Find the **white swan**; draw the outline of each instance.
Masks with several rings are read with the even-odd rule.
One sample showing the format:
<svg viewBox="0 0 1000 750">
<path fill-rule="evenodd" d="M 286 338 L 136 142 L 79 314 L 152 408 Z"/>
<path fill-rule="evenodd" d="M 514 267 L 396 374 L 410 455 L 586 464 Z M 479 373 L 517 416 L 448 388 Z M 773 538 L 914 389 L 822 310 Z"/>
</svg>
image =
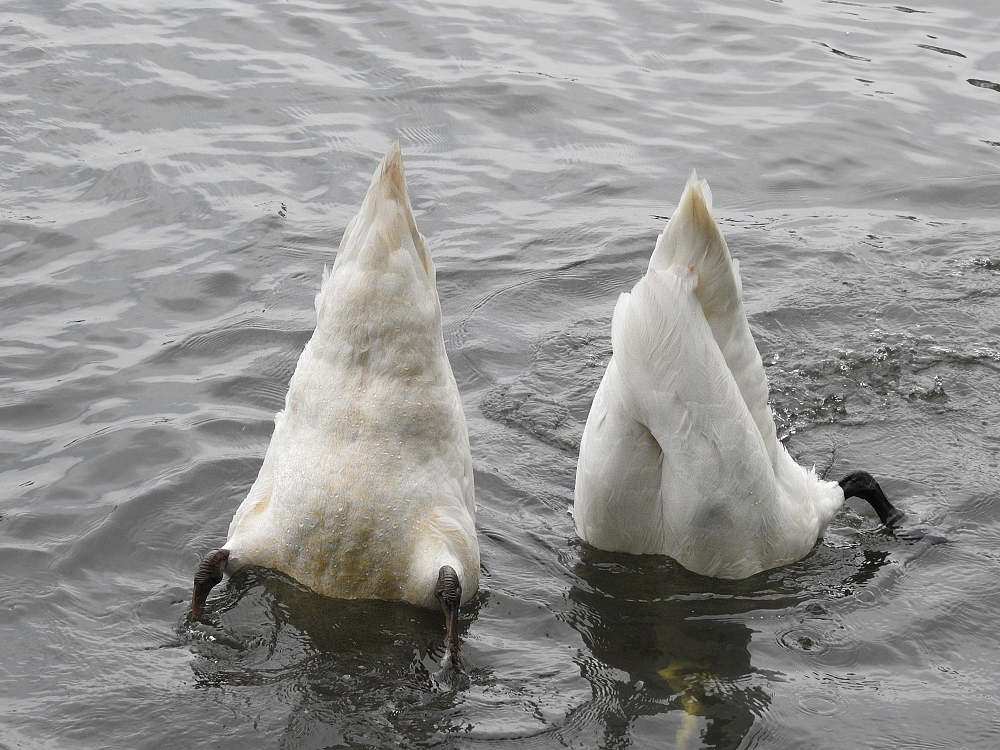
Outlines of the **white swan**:
<svg viewBox="0 0 1000 750">
<path fill-rule="evenodd" d="M 677 209 L 659 237 L 644 277 L 617 301 L 612 324 L 612 356 L 590 412 L 583 435 L 576 478 L 574 517 L 578 535 L 593 546 L 611 551 L 669 555 L 690 571 L 709 576 L 737 579 L 799 560 L 810 552 L 847 496 L 860 496 L 870 503 L 889 528 L 901 518 L 870 474 L 857 471 L 837 483 L 824 480 L 795 463 L 778 439 L 768 400 L 768 382 L 744 312 L 739 271 L 711 214 L 712 197 L 708 185 L 692 173 Z"/>
<path fill-rule="evenodd" d="M 191 607 L 193 620 L 200 619 L 209 591 L 223 576 L 249 564 L 280 570 L 318 593 L 331 597 L 400 600 L 445 611 L 447 631 L 444 665 L 454 663 L 458 652 L 457 609 L 478 590 L 479 564 L 471 451 L 459 393 L 445 350 L 433 263 L 411 212 L 398 143 L 393 145 L 377 169 L 359 213 L 348 226 L 332 269 L 326 269 L 316 303 L 317 325 L 297 364 L 258 477 L 233 518 L 226 543 L 205 557 L 196 577 Z"/>
</svg>

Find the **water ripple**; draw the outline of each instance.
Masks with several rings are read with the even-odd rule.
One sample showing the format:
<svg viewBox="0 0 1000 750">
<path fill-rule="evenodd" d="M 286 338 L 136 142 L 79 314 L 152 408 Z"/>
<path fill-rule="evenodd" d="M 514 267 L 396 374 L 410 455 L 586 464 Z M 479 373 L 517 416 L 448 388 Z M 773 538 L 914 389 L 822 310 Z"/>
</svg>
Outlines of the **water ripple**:
<svg viewBox="0 0 1000 750">
<path fill-rule="evenodd" d="M 840 747 L 882 737 L 887 745 L 985 745 L 994 731 L 997 592 L 1000 317 L 996 239 L 1000 188 L 995 9 L 985 0 L 905 6 L 849 2 L 656 4 L 527 0 L 481 8 L 444 0 L 403 7 L 366 0 L 191 4 L 156 1 L 138 5 L 104 2 L 10 5 L 0 35 L 3 110 L 0 227 L 0 617 L 11 632 L 0 647 L 8 695 L 0 745 L 97 747 L 226 746 L 552 747 L 697 746 Z M 191 576 L 200 556 L 219 543 L 262 458 L 294 364 L 313 323 L 313 296 L 380 155 L 399 137 L 414 205 L 437 265 L 447 342 L 473 435 L 484 587 L 464 621 L 470 689 L 443 691 L 431 678 L 440 649 L 440 615 L 399 605 L 325 601 L 264 570 L 229 583 L 210 603 L 212 624 L 190 630 L 184 621 Z M 606 555 L 579 544 L 570 518 L 576 445 L 606 358 L 614 299 L 638 280 L 663 221 L 693 166 L 711 182 L 728 244 L 741 263 L 747 310 L 769 374 L 777 425 L 793 454 L 833 475 L 863 463 L 906 510 L 953 541 L 931 547 L 883 536 L 868 511 L 847 507 L 806 561 L 738 583 L 691 577 L 670 560 Z"/>
</svg>

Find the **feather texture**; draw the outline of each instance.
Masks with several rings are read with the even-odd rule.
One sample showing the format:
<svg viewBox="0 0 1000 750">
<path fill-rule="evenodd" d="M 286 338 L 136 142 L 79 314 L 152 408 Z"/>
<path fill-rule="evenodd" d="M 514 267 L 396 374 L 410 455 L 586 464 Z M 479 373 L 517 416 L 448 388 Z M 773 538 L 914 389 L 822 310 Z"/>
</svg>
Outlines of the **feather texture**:
<svg viewBox="0 0 1000 750">
<path fill-rule="evenodd" d="M 743 309 L 740 273 L 711 214 L 711 194 L 706 183 L 692 174 L 677 209 L 657 241 L 646 275 L 617 301 L 612 324 L 612 357 L 594 400 L 583 436 L 577 472 L 574 517 L 580 538 L 602 549 L 635 553 L 668 554 L 693 572 L 724 578 L 741 578 L 800 559 L 809 552 L 843 502 L 841 487 L 796 464 L 778 440 L 770 408 L 766 375 Z"/>
<path fill-rule="evenodd" d="M 332 269 L 327 269 L 316 302 L 317 326 L 298 361 L 257 480 L 233 518 L 224 548 L 230 552 L 228 572 L 248 564 L 278 569 L 318 592 L 332 597 L 401 600 L 432 608 L 440 607 L 434 593 L 440 569 L 447 564 L 458 573 L 464 602 L 478 590 L 479 566 L 471 454 L 459 393 L 444 347 L 434 269 L 424 238 L 418 233 L 408 197 L 397 143 L 378 166 L 360 211 L 347 228 Z"/>
</svg>

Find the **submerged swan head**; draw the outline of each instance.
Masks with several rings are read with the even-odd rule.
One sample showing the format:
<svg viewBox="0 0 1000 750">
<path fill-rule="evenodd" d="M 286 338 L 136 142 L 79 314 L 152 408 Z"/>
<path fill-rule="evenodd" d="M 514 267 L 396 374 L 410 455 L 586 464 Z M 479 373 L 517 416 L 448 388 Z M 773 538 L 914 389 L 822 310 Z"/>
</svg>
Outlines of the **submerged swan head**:
<svg viewBox="0 0 1000 750">
<path fill-rule="evenodd" d="M 445 350 L 433 262 L 424 237 L 419 233 L 411 210 L 398 142 L 379 164 L 357 215 L 347 227 L 333 266 L 326 271 L 316 302 L 317 325 L 298 362 L 257 479 L 233 518 L 225 545 L 206 556 L 197 572 L 191 607 L 192 619 L 201 618 L 209 591 L 227 574 L 247 565 L 277 569 L 320 594 L 332 597 L 398 600 L 444 610 L 446 629 L 444 666 L 453 671 L 459 665 L 458 611 L 478 588 L 480 558 L 476 535 L 472 461 L 467 428 L 456 382 Z"/>
<path fill-rule="evenodd" d="M 707 183 L 692 173 L 677 207 L 657 241 L 647 271 L 631 291 L 620 296 L 612 320 L 612 357 L 594 399 L 582 438 L 576 478 L 574 517 L 579 536 L 597 548 L 640 554 L 667 554 L 694 573 L 725 578 L 742 578 L 801 559 L 809 553 L 847 497 L 857 496 L 867 501 L 890 530 L 903 518 L 868 472 L 853 472 L 836 484 L 795 463 L 776 434 L 766 374 L 744 310 L 739 270 L 712 215 L 712 195 Z"/>
</svg>

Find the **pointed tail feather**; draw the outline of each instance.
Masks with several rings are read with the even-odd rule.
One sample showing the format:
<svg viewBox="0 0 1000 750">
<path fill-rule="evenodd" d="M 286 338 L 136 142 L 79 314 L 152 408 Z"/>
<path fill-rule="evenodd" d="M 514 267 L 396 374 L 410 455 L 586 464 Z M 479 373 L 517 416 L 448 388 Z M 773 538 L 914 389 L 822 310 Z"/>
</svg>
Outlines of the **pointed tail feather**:
<svg viewBox="0 0 1000 750">
<path fill-rule="evenodd" d="M 296 372 L 311 358 L 339 368 L 350 362 L 384 372 L 411 372 L 411 367 L 423 367 L 443 356 L 444 345 L 441 330 L 441 310 L 436 288 L 434 267 L 424 238 L 417 229 L 407 193 L 399 145 L 395 142 L 377 167 L 359 211 L 346 230 L 332 268 L 325 271 L 321 288 L 315 299 L 317 321 L 314 333 L 303 353 Z"/>
<path fill-rule="evenodd" d="M 659 237 L 649 263 L 649 269 L 687 268 L 696 271 L 699 280 L 697 294 L 707 318 L 730 313 L 741 304 L 742 291 L 737 267 L 730 255 L 727 245 L 711 213 L 712 197 L 707 181 L 698 179 L 696 172 L 692 171 L 676 210 Z"/>
<path fill-rule="evenodd" d="M 348 268 L 380 274 L 390 255 L 402 250 L 410 255 L 415 279 L 436 302 L 435 271 L 425 239 L 417 229 L 407 190 L 398 140 L 391 147 L 376 169 L 359 211 L 349 224 L 341 241 L 333 267 L 324 269 L 321 289 L 316 298 L 317 320 L 324 319 L 324 311 L 335 292 L 334 276 L 349 273 Z"/>
<path fill-rule="evenodd" d="M 727 245 L 711 213 L 712 195 L 706 181 L 699 179 L 693 170 L 677 207 L 658 239 L 648 267 L 652 271 L 672 269 L 681 274 L 692 272 L 698 277 L 695 293 L 719 347 L 774 461 L 779 459 L 780 449 L 768 400 L 768 384 L 762 361 L 752 336 L 742 303 L 742 289 L 738 264 L 731 256 Z"/>
<path fill-rule="evenodd" d="M 401 245 L 410 246 L 432 285 L 434 281 L 434 269 L 424 237 L 418 232 L 408 195 L 400 148 L 397 140 L 391 147 L 375 171 L 366 196 L 358 213 L 348 226 L 340 245 L 334 269 L 340 264 L 358 260 L 366 254 L 381 248 L 395 248 Z"/>
</svg>

